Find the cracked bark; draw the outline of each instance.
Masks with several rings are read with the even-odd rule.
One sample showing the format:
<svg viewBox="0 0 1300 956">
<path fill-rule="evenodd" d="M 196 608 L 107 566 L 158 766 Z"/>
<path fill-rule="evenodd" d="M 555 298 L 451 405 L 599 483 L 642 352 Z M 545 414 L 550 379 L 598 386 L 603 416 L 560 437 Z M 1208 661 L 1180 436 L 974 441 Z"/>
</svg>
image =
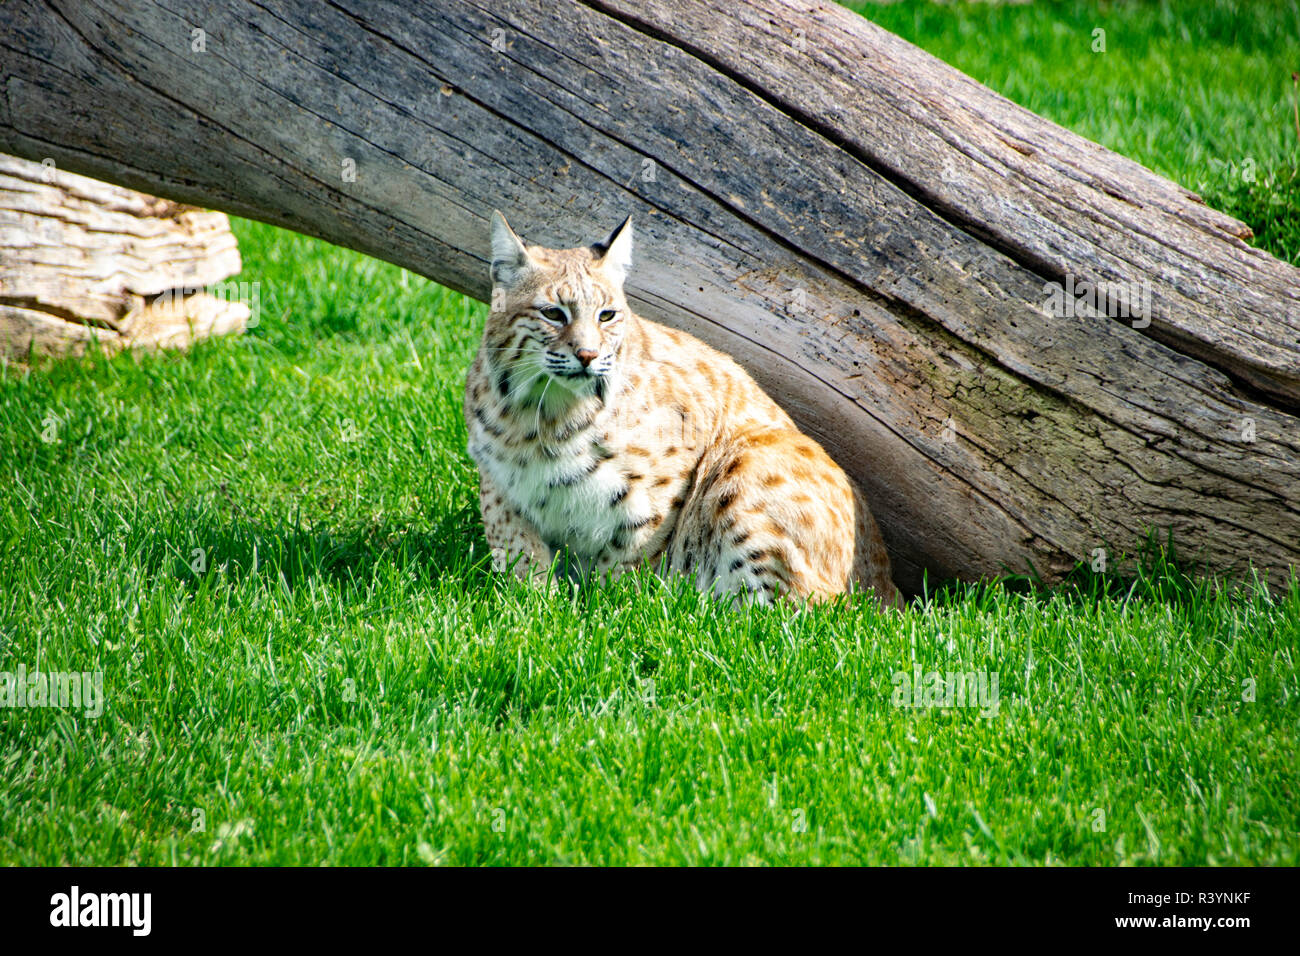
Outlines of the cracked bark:
<svg viewBox="0 0 1300 956">
<path fill-rule="evenodd" d="M 487 295 L 487 214 L 501 206 L 528 240 L 557 246 L 589 241 L 630 211 L 638 222 L 638 256 L 628 291 L 642 314 L 692 332 L 733 354 L 865 485 L 906 588 L 916 589 L 922 572 L 968 577 L 1033 567 L 1052 580 L 1097 548 L 1133 548 L 1148 529 L 1171 529 L 1184 552 L 1227 575 L 1262 568 L 1278 583 L 1300 554 L 1300 271 L 1246 245 L 1247 228 L 1176 185 L 1012 104 L 915 48 L 833 4 L 756 0 L 742 6 L 714 0 L 465 3 L 362 0 L 176 3 L 117 0 L 9 0 L 1 43 L 0 148 L 171 198 L 269 221 L 393 261 L 481 299 Z M 1151 323 L 1049 316 L 1044 283 L 1083 280 L 1145 283 L 1151 292 Z M 193 29 L 205 30 L 206 52 L 191 50 Z M 355 162 L 356 181 L 343 180 L 343 160 Z"/>
</svg>

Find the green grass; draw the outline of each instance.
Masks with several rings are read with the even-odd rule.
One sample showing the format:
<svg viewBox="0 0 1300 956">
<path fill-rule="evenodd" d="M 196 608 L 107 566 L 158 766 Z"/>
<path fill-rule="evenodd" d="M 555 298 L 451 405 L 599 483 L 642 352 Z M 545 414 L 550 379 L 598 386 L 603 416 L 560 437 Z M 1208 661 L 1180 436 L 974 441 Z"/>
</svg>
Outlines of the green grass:
<svg viewBox="0 0 1300 956">
<path fill-rule="evenodd" d="M 907 0 L 884 4 L 853 2 L 847 5 L 1025 107 L 1133 159 L 1201 194 L 1212 205 L 1240 218 L 1257 233 L 1256 245 L 1300 265 L 1300 142 L 1297 137 L 1293 72 L 1300 72 L 1300 2 L 1289 0 L 1185 0 L 1170 2 L 1037 2 L 1030 6 L 993 3 L 939 4 Z M 1096 29 L 1104 30 L 1105 52 L 1093 52 Z"/>
<path fill-rule="evenodd" d="M 1010 582 L 944 589 L 899 616 L 860 606 L 727 610 L 678 583 L 641 578 L 571 594 L 543 596 L 488 572 L 459 407 L 463 377 L 484 317 L 483 307 L 388 265 L 261 225 L 238 221 L 246 278 L 262 282 L 262 323 L 243 338 L 202 344 L 191 353 L 52 363 L 0 376 L 0 670 L 102 671 L 107 704 L 101 718 L 56 709 L 0 709 L 0 863 L 833 863 L 1296 864 L 1300 842 L 1297 735 L 1300 583 L 1276 597 L 1232 595 L 1193 581 L 1154 551 L 1135 580 L 1081 576 L 1051 593 Z M 1058 58 L 1060 24 L 1092 22 L 1051 8 L 930 8 L 908 3 L 870 13 L 1036 108 L 1191 185 L 1228 129 L 1259 159 L 1259 190 L 1295 147 L 1239 103 L 1258 102 L 1264 63 L 1294 54 L 1296 33 L 1268 32 L 1258 12 L 1242 14 L 1240 74 L 1225 73 L 1212 55 L 1172 93 L 1161 63 L 1189 63 L 1182 36 L 1229 35 L 1223 6 L 1179 5 L 1176 15 L 1114 5 L 1098 16 L 1137 27 L 1111 30 L 1111 49 L 1131 43 L 1124 72 L 1080 78 L 1077 62 Z M 1000 710 L 896 708 L 893 677 L 913 669 L 998 674 Z M 1295 247 L 1295 220 L 1260 212 Z M 196 548 L 205 549 L 206 571 L 190 570 Z M 1100 119 L 1112 97 L 1129 106 Z M 1139 123 L 1134 102 L 1156 112 Z"/>
</svg>

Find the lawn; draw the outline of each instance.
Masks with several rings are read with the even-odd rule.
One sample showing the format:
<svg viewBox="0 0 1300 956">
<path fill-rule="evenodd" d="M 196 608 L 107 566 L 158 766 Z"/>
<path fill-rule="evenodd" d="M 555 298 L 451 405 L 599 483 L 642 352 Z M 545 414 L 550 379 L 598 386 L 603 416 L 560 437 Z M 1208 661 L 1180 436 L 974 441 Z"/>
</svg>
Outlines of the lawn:
<svg viewBox="0 0 1300 956">
<path fill-rule="evenodd" d="M 1292 864 L 1300 857 L 1297 648 L 1300 643 L 1300 582 L 1273 596 L 1235 594 L 1193 581 L 1153 547 L 1136 579 L 1079 574 L 1070 585 L 1044 592 L 1015 579 L 973 587 L 939 586 L 898 615 L 860 604 L 730 610 L 677 583 L 644 577 L 544 596 L 489 572 L 459 401 L 486 308 L 396 267 L 257 223 L 236 220 L 247 280 L 261 282 L 261 322 L 245 336 L 174 354 L 54 363 L 0 373 L 0 670 L 102 672 L 104 709 L 0 708 L 0 864 L 512 864 L 759 863 Z M 1248 3 L 866 6 L 865 13 L 1027 106 L 1179 180 L 1253 225 L 1263 246 L 1295 263 L 1300 257 L 1300 205 L 1289 71 L 1300 70 L 1300 6 Z M 997 706 L 898 707 L 900 674 L 997 676 Z M 1107 29 L 1107 53 L 1089 52 L 1094 27 Z"/>
</svg>

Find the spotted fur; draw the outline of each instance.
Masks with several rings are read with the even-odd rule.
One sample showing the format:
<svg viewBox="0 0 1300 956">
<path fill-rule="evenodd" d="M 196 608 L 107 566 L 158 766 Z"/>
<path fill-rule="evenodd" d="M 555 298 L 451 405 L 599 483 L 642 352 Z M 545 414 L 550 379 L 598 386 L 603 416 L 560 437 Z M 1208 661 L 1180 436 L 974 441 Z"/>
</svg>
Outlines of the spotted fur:
<svg viewBox="0 0 1300 956">
<path fill-rule="evenodd" d="M 823 599 L 855 586 L 872 589 L 885 604 L 899 604 L 883 542 L 861 492 L 815 441 L 805 435 L 734 360 L 684 333 L 638 317 L 628 309 L 622 282 L 631 262 L 632 226 L 627 220 L 602 244 L 556 251 L 522 244 L 498 211 L 493 217 L 493 304 L 478 353 L 468 374 L 465 402 L 470 454 L 479 467 L 481 509 L 496 568 L 543 579 L 559 555 L 578 573 L 611 573 L 643 564 L 694 575 L 700 588 L 769 601 L 781 595 Z"/>
</svg>

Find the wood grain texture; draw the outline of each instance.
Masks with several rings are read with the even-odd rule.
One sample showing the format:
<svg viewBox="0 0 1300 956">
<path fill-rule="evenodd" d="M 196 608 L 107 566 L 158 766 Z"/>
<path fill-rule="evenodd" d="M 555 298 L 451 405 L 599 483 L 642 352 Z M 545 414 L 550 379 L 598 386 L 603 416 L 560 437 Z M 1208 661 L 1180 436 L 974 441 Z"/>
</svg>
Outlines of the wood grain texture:
<svg viewBox="0 0 1300 956">
<path fill-rule="evenodd" d="M 527 240 L 555 247 L 591 241 L 631 212 L 639 241 L 628 297 L 645 316 L 687 330 L 734 355 L 865 486 L 894 556 L 899 585 L 915 590 L 923 574 L 969 577 L 1032 567 L 1052 580 L 1098 548 L 1131 549 L 1149 528 L 1171 529 L 1184 552 L 1224 574 L 1266 569 L 1276 583 L 1300 556 L 1300 271 L 1246 245 L 1247 228 L 1173 183 L 1014 105 L 935 59 L 834 4 L 785 0 L 638 0 L 634 2 L 283 0 L 275 3 L 10 0 L 0 41 L 0 148 L 171 198 L 273 222 L 393 261 L 481 299 L 488 294 L 488 214 L 500 206 Z M 1048 283 L 1136 283 L 1150 296 L 1149 320 L 1050 315 Z"/>
<path fill-rule="evenodd" d="M 238 273 L 242 265 L 226 214 L 202 210 L 59 170 L 54 166 L 0 154 L 0 355 L 18 360 L 34 352 L 50 354 L 79 353 L 93 340 L 109 353 L 127 347 L 173 347 L 186 345 L 198 338 L 242 329 L 251 312 L 245 302 L 194 292 Z"/>
</svg>

